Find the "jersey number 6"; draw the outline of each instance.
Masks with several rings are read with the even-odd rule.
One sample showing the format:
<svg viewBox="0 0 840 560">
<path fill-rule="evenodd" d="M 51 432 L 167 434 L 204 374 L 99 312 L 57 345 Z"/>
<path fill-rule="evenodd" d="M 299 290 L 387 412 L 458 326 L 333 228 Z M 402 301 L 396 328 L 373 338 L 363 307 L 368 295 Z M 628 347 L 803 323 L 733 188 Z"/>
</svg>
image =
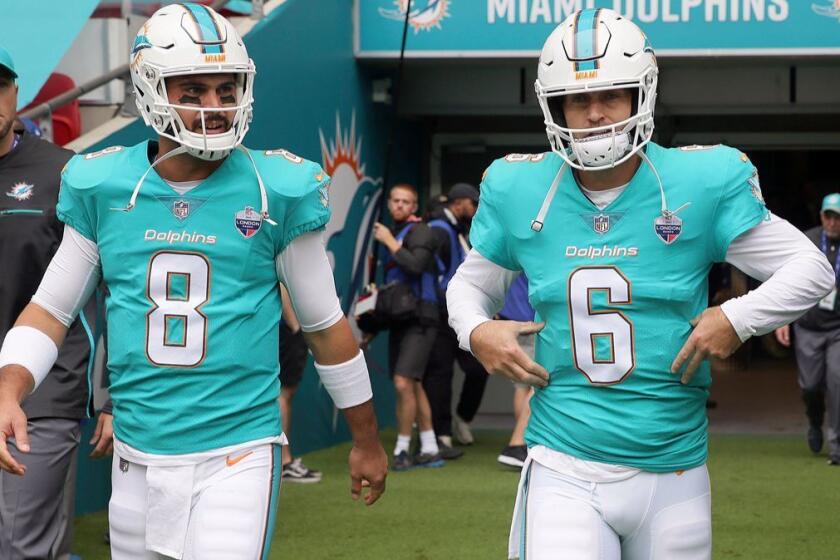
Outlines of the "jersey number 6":
<svg viewBox="0 0 840 560">
<path fill-rule="evenodd" d="M 207 318 L 200 309 L 209 300 L 210 279 L 210 263 L 202 254 L 170 251 L 162 251 L 153 255 L 149 263 L 147 282 L 147 296 L 153 306 L 146 316 L 146 354 L 149 362 L 160 366 L 195 367 L 203 361 L 206 355 L 207 333 Z"/>
<path fill-rule="evenodd" d="M 594 384 L 614 384 L 622 382 L 635 366 L 635 352 L 633 323 L 619 310 L 593 310 L 593 295 L 597 292 L 604 292 L 607 306 L 632 304 L 631 283 L 616 267 L 584 267 L 572 271 L 568 281 L 568 296 L 573 350 L 575 367 Z"/>
</svg>

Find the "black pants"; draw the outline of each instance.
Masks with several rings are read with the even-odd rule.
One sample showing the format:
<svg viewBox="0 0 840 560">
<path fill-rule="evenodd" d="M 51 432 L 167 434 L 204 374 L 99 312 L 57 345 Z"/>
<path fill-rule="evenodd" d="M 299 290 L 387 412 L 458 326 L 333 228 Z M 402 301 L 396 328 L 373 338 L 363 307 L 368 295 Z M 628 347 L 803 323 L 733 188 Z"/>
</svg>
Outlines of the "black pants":
<svg viewBox="0 0 840 560">
<path fill-rule="evenodd" d="M 455 333 L 448 325 L 442 324 L 439 328 L 423 381 L 423 385 L 430 403 L 434 430 L 437 436 L 451 436 L 452 413 L 452 382 L 454 370 L 454 364 L 456 360 L 465 374 L 464 380 L 456 410 L 459 417 L 468 422 L 472 421 L 479 409 L 489 375 L 474 356 L 459 347 Z"/>
</svg>

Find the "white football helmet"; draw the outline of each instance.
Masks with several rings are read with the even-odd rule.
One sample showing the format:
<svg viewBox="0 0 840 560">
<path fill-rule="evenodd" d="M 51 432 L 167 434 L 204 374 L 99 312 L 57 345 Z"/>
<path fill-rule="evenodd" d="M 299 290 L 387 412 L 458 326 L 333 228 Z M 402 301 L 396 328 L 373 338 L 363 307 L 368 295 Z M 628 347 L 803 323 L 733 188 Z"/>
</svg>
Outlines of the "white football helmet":
<svg viewBox="0 0 840 560">
<path fill-rule="evenodd" d="M 159 134 L 178 142 L 190 154 L 203 160 L 217 160 L 225 157 L 242 142 L 252 118 L 254 66 L 239 35 L 231 23 L 207 6 L 191 3 L 168 5 L 157 10 L 138 32 L 131 53 L 130 73 L 136 96 L 136 104 L 145 122 Z M 173 104 L 168 99 L 165 80 L 174 75 L 230 73 L 236 75 L 236 105 L 224 107 L 224 113 L 233 115 L 230 128 L 224 133 L 207 135 L 205 118 L 208 113 L 219 112 L 219 108 L 199 108 L 195 106 Z M 202 125 L 200 134 L 189 130 L 175 109 L 185 109 L 199 112 Z"/>
<path fill-rule="evenodd" d="M 654 126 L 654 112 L 658 71 L 654 51 L 641 29 L 630 20 L 609 9 L 587 9 L 572 14 L 551 33 L 544 45 L 540 57 L 535 88 L 544 116 L 546 130 L 552 149 L 574 168 L 585 170 L 595 170 L 611 168 L 627 160 L 650 141 Z M 566 126 L 562 108 L 562 96 L 583 92 L 587 93 L 611 89 L 633 89 L 635 109 L 628 119 L 608 126 L 585 129 L 572 129 Z"/>
</svg>

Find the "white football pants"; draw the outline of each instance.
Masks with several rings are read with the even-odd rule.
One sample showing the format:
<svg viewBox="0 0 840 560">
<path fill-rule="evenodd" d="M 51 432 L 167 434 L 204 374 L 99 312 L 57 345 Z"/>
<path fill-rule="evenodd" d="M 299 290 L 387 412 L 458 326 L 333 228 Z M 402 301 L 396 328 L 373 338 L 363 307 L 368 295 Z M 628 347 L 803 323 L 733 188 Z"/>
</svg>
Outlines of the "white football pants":
<svg viewBox="0 0 840 560">
<path fill-rule="evenodd" d="M 709 476 L 705 465 L 684 472 L 659 474 L 642 471 L 625 480 L 607 483 L 588 482 L 553 470 L 534 461 L 529 461 L 523 470 L 518 499 L 517 516 L 513 521 L 509 557 L 524 560 L 708 560 L 711 556 L 711 502 Z"/>
<path fill-rule="evenodd" d="M 171 558 L 187 560 L 261 560 L 268 557 L 279 495 L 281 467 L 280 444 L 263 444 L 225 456 L 215 457 L 188 468 L 188 480 L 166 480 L 167 471 L 121 460 L 115 451 L 112 469 L 112 494 L 109 505 L 109 517 L 112 560 L 161 560 Z M 167 507 L 173 494 L 182 494 L 186 500 L 175 500 L 184 507 Z M 155 509 L 155 500 L 167 502 L 166 507 Z M 153 545 L 163 541 L 167 546 Z"/>
</svg>

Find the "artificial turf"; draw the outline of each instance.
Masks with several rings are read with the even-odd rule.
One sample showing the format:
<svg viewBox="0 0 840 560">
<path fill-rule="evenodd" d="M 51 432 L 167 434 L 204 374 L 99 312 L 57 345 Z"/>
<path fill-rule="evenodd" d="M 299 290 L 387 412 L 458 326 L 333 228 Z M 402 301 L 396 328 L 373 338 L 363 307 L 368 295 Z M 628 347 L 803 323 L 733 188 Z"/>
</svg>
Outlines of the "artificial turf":
<svg viewBox="0 0 840 560">
<path fill-rule="evenodd" d="M 305 485 L 285 484 L 281 491 L 281 501 L 271 558 L 277 560 L 341 559 L 366 560 L 489 560 L 505 558 L 507 536 L 518 473 L 494 461 L 507 436 L 502 432 L 478 431 L 476 444 L 468 448 L 465 456 L 439 469 L 424 469 L 389 474 L 387 491 L 379 503 L 369 508 L 350 500 L 346 462 L 349 446 L 343 445 L 305 455 L 306 464 L 325 473 L 322 483 Z M 713 489 L 714 559 L 835 560 L 840 557 L 840 467 L 827 467 L 824 457 L 813 457 L 807 450 L 803 438 L 787 436 L 746 436 L 716 435 L 711 438 L 709 466 Z M 74 550 L 84 560 L 108 559 L 108 550 L 101 540 L 107 524 L 104 514 L 93 514 L 77 518 Z M 389 447 L 393 444 L 394 435 L 390 431 L 383 436 Z"/>
</svg>

